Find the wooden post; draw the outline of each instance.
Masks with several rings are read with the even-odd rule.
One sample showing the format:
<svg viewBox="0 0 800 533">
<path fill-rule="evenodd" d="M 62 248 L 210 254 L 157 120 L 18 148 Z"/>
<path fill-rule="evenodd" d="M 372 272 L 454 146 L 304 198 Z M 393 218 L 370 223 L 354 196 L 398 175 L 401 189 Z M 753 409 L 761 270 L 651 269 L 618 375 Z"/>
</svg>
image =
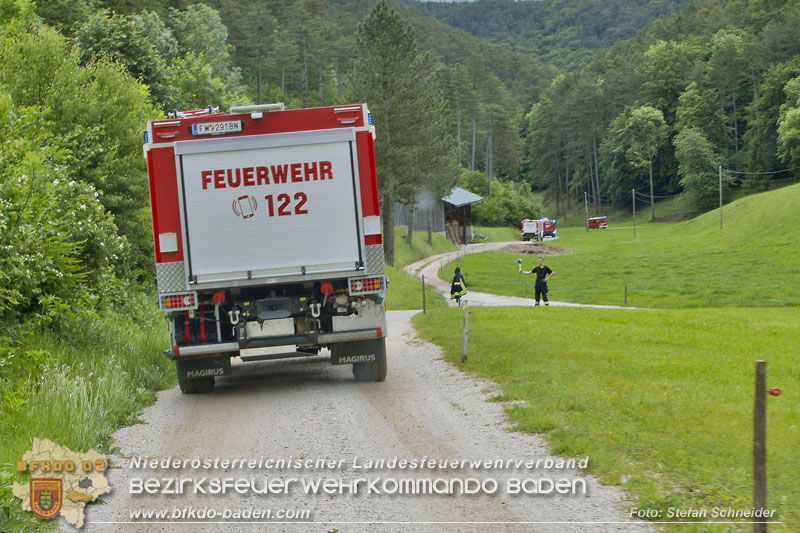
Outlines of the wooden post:
<svg viewBox="0 0 800 533">
<path fill-rule="evenodd" d="M 722 207 L 723 203 L 722 182 L 722 167 L 720 164 L 719 169 L 719 199 L 720 211 L 719 215 L 720 223 L 720 229 L 724 228 L 723 227 L 723 214 Z"/>
<path fill-rule="evenodd" d="M 466 363 L 468 356 L 468 314 L 469 316 L 468 307 L 468 301 L 464 300 L 462 304 L 463 310 L 463 338 L 462 359 L 462 363 Z"/>
<path fill-rule="evenodd" d="M 632 189 L 633 211 L 633 235 L 635 239 L 636 233 L 636 216 L 635 195 L 635 189 L 636 188 Z"/>
<path fill-rule="evenodd" d="M 628 295 L 628 289 L 627 284 L 626 282 L 624 289 L 624 305 L 627 305 Z"/>
<path fill-rule="evenodd" d="M 585 226 L 587 233 L 589 229 L 588 222 L 588 199 L 586 190 L 584 194 L 585 212 Z"/>
<path fill-rule="evenodd" d="M 753 463 L 753 506 L 755 510 L 766 509 L 767 482 L 766 473 L 766 361 L 759 359 L 756 364 L 754 412 Z M 753 523 L 753 533 L 767 533 L 767 523 Z M 754 518 L 754 521 L 766 521 L 764 517 Z"/>
<path fill-rule="evenodd" d="M 422 280 L 422 295 L 423 313 L 426 313 L 426 304 L 425 283 L 425 278 L 424 273 L 421 278 Z"/>
</svg>

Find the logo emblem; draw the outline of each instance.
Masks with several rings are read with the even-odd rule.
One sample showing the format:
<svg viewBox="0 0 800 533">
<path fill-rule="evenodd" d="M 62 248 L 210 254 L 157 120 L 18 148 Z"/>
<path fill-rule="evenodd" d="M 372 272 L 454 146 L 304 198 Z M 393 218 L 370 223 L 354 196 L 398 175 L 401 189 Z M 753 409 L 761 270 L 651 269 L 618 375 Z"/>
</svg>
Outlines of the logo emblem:
<svg viewBox="0 0 800 533">
<path fill-rule="evenodd" d="M 32 512 L 37 516 L 43 519 L 50 519 L 57 515 L 61 509 L 63 501 L 63 480 L 55 478 L 30 478 L 30 503 Z"/>
<path fill-rule="evenodd" d="M 254 216 L 254 211 L 257 210 L 257 201 L 253 196 L 245 195 L 239 197 L 233 201 L 232 208 L 236 216 L 245 219 L 250 218 Z"/>
</svg>

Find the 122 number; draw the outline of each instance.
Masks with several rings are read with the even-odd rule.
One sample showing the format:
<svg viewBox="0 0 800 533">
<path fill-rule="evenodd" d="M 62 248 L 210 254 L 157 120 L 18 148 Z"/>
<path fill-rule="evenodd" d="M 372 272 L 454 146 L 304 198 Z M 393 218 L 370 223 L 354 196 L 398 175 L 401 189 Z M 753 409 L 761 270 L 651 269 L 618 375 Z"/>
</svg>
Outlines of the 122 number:
<svg viewBox="0 0 800 533">
<path fill-rule="evenodd" d="M 277 195 L 276 199 L 273 199 L 273 195 L 268 195 L 264 197 L 267 202 L 270 217 L 276 216 L 276 202 L 277 204 L 277 216 L 301 215 L 308 214 L 308 210 L 303 208 L 307 201 L 307 196 L 304 192 L 299 192 L 294 194 L 294 199 L 297 203 L 294 206 L 293 214 L 291 208 L 292 199 L 289 195 L 284 193 Z"/>
</svg>

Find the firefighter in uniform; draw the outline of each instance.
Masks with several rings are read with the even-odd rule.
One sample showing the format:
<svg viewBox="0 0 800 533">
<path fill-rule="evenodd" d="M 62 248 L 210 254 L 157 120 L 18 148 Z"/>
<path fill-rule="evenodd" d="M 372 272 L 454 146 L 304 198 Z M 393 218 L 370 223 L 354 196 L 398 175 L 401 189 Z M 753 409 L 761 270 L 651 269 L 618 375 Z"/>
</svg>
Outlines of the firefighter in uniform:
<svg viewBox="0 0 800 533">
<path fill-rule="evenodd" d="M 544 305 L 549 305 L 547 293 L 548 292 L 547 283 L 554 273 L 549 267 L 543 264 L 543 257 L 538 257 L 538 265 L 526 274 L 536 274 L 535 293 L 536 306 L 540 305 L 540 298 L 544 300 Z"/>
<path fill-rule="evenodd" d="M 465 281 L 465 279 L 460 269 L 460 267 L 456 267 L 454 277 L 451 286 L 451 299 L 455 299 L 460 307 L 460 300 L 467 292 Z"/>
</svg>

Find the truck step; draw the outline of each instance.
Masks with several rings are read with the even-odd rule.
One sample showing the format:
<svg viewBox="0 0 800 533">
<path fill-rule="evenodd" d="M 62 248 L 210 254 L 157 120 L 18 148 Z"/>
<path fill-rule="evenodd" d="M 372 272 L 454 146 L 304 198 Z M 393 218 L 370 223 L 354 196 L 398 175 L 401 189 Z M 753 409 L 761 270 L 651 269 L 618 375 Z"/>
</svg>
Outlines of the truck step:
<svg viewBox="0 0 800 533">
<path fill-rule="evenodd" d="M 292 358 L 305 357 L 313 357 L 319 354 L 296 351 L 297 352 L 272 353 L 257 355 L 240 356 L 243 362 L 248 362 L 268 360 Z"/>
</svg>

